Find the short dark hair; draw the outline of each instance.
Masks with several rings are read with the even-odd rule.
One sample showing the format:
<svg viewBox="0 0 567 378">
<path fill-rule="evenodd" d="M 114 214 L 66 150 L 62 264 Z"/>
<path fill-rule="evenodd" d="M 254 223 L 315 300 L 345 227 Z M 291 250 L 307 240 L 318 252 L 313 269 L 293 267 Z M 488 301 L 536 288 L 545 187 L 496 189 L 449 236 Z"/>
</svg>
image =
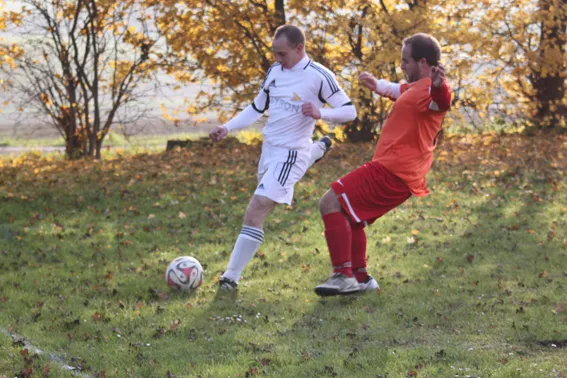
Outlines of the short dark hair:
<svg viewBox="0 0 567 378">
<path fill-rule="evenodd" d="M 424 58 L 430 66 L 436 66 L 439 64 L 441 56 L 441 48 L 437 39 L 430 35 L 425 33 L 417 33 L 403 40 L 403 46 L 411 46 L 411 55 L 414 60 L 418 61 Z"/>
<path fill-rule="evenodd" d="M 305 46 L 305 35 L 302 29 L 292 25 L 282 25 L 277 28 L 274 35 L 274 40 L 284 35 L 287 39 L 289 44 L 295 46 L 301 44 Z"/>
</svg>

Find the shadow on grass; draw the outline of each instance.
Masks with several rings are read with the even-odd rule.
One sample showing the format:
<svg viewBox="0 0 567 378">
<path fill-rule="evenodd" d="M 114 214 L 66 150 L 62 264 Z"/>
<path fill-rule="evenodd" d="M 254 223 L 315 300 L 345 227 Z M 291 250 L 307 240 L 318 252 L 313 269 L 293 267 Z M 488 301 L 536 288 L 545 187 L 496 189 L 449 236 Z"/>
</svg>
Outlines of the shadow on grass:
<svg viewBox="0 0 567 378">
<path fill-rule="evenodd" d="M 329 156 L 333 168 L 312 170 L 298 191 L 294 210 L 280 209 L 269 218 L 265 244 L 247 269 L 238 295 L 218 296 L 213 278 L 224 268 L 238 231 L 248 197 L 254 188 L 254 155 L 231 155 L 232 162 L 186 158 L 186 163 L 173 166 L 167 154 L 136 158 L 150 167 L 145 172 L 118 160 L 106 172 L 94 165 L 84 172 L 78 167 L 69 179 L 27 180 L 19 196 L 3 196 L 0 250 L 1 293 L 2 319 L 45 349 L 59 350 L 86 360 L 91 372 L 106 371 L 116 376 L 164 376 L 168 371 L 184 376 L 243 376 L 263 373 L 284 376 L 404 375 L 416 369 L 432 376 L 448 376 L 451 364 L 468 362 L 480 375 L 500 367 L 512 371 L 525 362 L 502 363 L 519 349 L 528 361 L 547 349 L 549 340 L 564 340 L 567 331 L 559 305 L 564 301 L 565 274 L 561 262 L 565 255 L 558 238 L 566 219 L 555 204 L 565 202 L 564 191 L 554 191 L 546 181 L 536 182 L 528 171 L 525 177 L 463 179 L 460 173 L 436 174 L 432 184 L 439 188 L 428 200 L 413 199 L 368 228 L 370 272 L 380 281 L 383 295 L 320 299 L 312 292 L 316 284 L 329 273 L 329 262 L 316 203 L 330 182 L 358 164 Z M 181 254 L 190 254 L 207 263 L 208 282 L 190 297 L 167 291 L 162 275 L 169 260 Z M 233 166 L 248 168 L 232 173 Z"/>
</svg>

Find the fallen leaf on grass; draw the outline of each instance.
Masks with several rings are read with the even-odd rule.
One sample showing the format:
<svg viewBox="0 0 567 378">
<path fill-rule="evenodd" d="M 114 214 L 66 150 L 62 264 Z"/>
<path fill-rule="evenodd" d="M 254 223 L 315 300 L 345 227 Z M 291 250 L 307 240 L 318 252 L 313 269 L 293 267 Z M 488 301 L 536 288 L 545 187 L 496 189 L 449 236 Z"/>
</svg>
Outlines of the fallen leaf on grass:
<svg viewBox="0 0 567 378">
<path fill-rule="evenodd" d="M 372 308 L 368 305 L 364 305 L 363 308 L 367 313 L 371 314 L 375 313 L 376 310 L 373 308 Z"/>
<path fill-rule="evenodd" d="M 175 331 L 178 327 L 180 325 L 181 321 L 180 319 L 177 319 L 173 321 L 171 327 L 170 325 L 170 330 L 173 331 Z"/>
<path fill-rule="evenodd" d="M 20 378 L 30 378 L 33 372 L 33 369 L 30 367 L 29 367 L 25 369 L 20 371 L 17 376 Z"/>
<path fill-rule="evenodd" d="M 156 298 L 163 300 L 165 300 L 169 299 L 169 296 L 163 292 L 156 289 L 150 288 L 149 291 L 151 297 Z"/>
<path fill-rule="evenodd" d="M 50 373 L 50 361 L 49 361 L 43 366 L 42 371 L 42 373 L 44 377 L 48 377 Z"/>
</svg>

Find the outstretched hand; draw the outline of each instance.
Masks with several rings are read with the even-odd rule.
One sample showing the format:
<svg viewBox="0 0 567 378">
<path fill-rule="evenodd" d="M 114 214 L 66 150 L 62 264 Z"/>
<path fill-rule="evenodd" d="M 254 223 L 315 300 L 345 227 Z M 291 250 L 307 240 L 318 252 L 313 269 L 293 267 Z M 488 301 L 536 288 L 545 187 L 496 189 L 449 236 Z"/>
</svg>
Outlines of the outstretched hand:
<svg viewBox="0 0 567 378">
<path fill-rule="evenodd" d="M 432 82 L 432 85 L 437 88 L 441 86 L 445 79 L 445 70 L 442 64 L 440 63 L 436 66 L 431 67 L 430 77 Z"/>
<path fill-rule="evenodd" d="M 216 126 L 209 134 L 210 139 L 211 139 L 215 142 L 217 142 L 223 139 L 228 133 L 228 129 L 224 126 L 220 125 L 222 126 Z"/>
<path fill-rule="evenodd" d="M 376 92 L 377 88 L 377 79 L 371 74 L 365 71 L 366 72 L 362 72 L 359 76 L 359 80 L 363 86 L 369 89 L 374 92 Z"/>
</svg>

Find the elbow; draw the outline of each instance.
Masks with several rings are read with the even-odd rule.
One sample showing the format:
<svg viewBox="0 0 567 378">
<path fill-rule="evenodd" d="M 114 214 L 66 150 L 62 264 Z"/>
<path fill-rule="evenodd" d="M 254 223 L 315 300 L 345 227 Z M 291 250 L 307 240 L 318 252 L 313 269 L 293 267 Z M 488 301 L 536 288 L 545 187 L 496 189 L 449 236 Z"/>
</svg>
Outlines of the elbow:
<svg viewBox="0 0 567 378">
<path fill-rule="evenodd" d="M 356 119 L 357 115 L 356 107 L 352 105 L 347 108 L 349 108 L 348 111 L 347 118 L 346 122 L 350 122 Z"/>
<path fill-rule="evenodd" d="M 440 103 L 438 104 L 441 111 L 445 112 L 449 110 L 451 106 L 451 103 L 450 98 L 448 99 L 443 100 L 445 101 L 440 101 Z"/>
</svg>

